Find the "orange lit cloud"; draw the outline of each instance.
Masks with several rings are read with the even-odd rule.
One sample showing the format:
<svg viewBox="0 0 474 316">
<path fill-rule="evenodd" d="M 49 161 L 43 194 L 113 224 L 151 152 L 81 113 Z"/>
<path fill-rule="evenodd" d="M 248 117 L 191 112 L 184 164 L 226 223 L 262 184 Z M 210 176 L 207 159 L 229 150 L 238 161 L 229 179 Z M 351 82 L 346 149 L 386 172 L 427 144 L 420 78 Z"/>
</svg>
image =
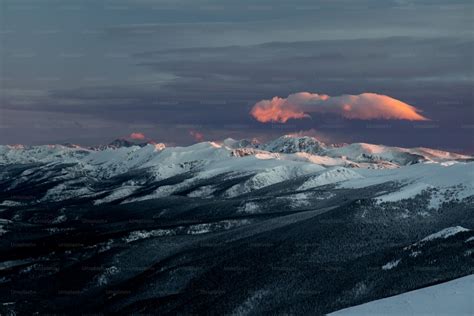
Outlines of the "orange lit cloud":
<svg viewBox="0 0 474 316">
<path fill-rule="evenodd" d="M 142 133 L 136 132 L 134 132 L 130 134 L 129 137 L 130 138 L 134 140 L 143 140 L 145 139 L 145 135 Z"/>
<path fill-rule="evenodd" d="M 275 97 L 271 100 L 263 100 L 259 102 L 253 107 L 251 111 L 251 115 L 259 121 L 262 122 L 281 122 L 285 123 L 288 119 L 299 119 L 311 116 L 298 109 L 298 106 L 291 103 L 286 102 L 287 100 L 279 97 Z"/>
<path fill-rule="evenodd" d="M 365 93 L 358 95 L 344 95 L 333 97 L 322 94 L 316 94 L 305 92 L 301 92 L 290 95 L 286 98 L 275 97 L 270 100 L 263 100 L 256 103 L 250 113 L 255 119 L 263 123 L 272 122 L 280 122 L 284 123 L 290 119 L 299 119 L 307 117 L 311 117 L 310 113 L 326 114 L 325 113 L 340 115 L 345 118 L 350 119 L 370 120 L 374 119 L 422 121 L 428 119 L 420 114 L 418 109 L 408 104 L 385 95 L 381 95 L 373 93 Z"/>
<path fill-rule="evenodd" d="M 189 133 L 196 141 L 200 142 L 204 140 L 204 135 L 201 133 L 197 131 L 191 130 L 190 129 Z"/>
</svg>

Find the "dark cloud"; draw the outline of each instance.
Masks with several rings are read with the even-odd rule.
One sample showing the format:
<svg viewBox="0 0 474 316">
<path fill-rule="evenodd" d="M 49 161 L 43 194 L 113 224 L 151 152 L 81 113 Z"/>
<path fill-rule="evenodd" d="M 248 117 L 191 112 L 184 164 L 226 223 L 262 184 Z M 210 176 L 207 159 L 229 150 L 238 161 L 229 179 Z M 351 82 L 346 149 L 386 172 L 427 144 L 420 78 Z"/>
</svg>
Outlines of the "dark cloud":
<svg viewBox="0 0 474 316">
<path fill-rule="evenodd" d="M 108 85 L 71 89 L 51 90 L 43 104 L 14 105 L 16 109 L 21 107 L 69 112 L 103 113 L 109 117 L 132 111 L 140 114 L 144 111 L 159 115 L 144 115 L 143 120 L 153 120 L 179 123 L 189 115 L 206 117 L 211 121 L 227 121 L 229 110 L 234 119 L 244 119 L 247 110 L 258 100 L 276 96 L 284 96 L 297 91 L 323 92 L 331 95 L 356 94 L 371 91 L 392 96 L 422 109 L 433 119 L 441 119 L 437 112 L 449 105 L 465 112 L 470 110 L 472 74 L 472 40 L 440 38 L 433 39 L 390 38 L 386 39 L 325 41 L 282 43 L 269 43 L 260 45 L 166 50 L 135 54 L 137 67 L 147 69 L 159 74 L 169 74 L 172 79 L 157 84 L 145 81 L 134 85 Z"/>
<path fill-rule="evenodd" d="M 371 141 L 404 145 L 427 145 L 434 141 L 440 146 L 468 147 L 474 118 L 472 103 L 473 43 L 471 31 L 472 5 L 466 1 L 374 1 L 299 1 L 295 3 L 272 1 L 241 1 L 237 2 L 206 1 L 118 0 L 113 4 L 126 9 L 94 5 L 94 17 L 80 24 L 87 28 L 75 30 L 83 35 L 73 37 L 75 46 L 87 47 L 83 59 L 56 58 L 62 52 L 67 52 L 71 40 L 53 36 L 29 39 L 18 32 L 8 35 L 9 54 L 1 58 L 6 74 L 14 80 L 2 81 L 0 125 L 5 133 L 0 136 L 0 142 L 19 140 L 49 139 L 58 133 L 46 132 L 49 120 L 55 120 L 62 135 L 74 142 L 75 135 L 82 135 L 89 140 L 140 131 L 160 141 L 183 143 L 190 142 L 189 130 L 198 131 L 210 139 L 226 136 L 238 137 L 269 136 L 311 129 L 321 130 L 339 140 Z M 248 112 L 257 101 L 275 96 L 283 97 L 298 91 L 308 91 L 332 95 L 359 94 L 368 91 L 391 96 L 422 110 L 433 121 L 421 123 L 374 122 L 369 125 L 328 115 L 302 121 L 289 120 L 285 126 L 277 124 L 264 125 L 252 120 Z M 39 52 L 27 61 L 17 58 L 11 63 L 15 44 L 33 43 Z M 76 18 L 80 23 L 80 15 L 90 13 L 86 5 Z M 101 80 L 74 80 L 79 76 Z M 55 82 L 30 78 L 56 78 Z M 108 132 L 97 133 L 94 127 L 101 127 Z M 59 53 L 53 49 L 57 42 L 60 48 Z M 47 53 L 40 51 L 43 46 L 48 48 Z M 97 33 L 83 33 L 95 29 Z"/>
</svg>

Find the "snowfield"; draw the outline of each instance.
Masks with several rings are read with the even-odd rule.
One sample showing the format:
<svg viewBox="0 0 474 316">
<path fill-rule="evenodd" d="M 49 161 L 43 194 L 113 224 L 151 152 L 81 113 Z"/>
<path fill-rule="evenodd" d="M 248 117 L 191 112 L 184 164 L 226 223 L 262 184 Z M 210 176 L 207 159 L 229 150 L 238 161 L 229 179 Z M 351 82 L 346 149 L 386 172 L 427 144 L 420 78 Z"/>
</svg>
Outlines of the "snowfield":
<svg viewBox="0 0 474 316">
<path fill-rule="evenodd" d="M 474 300 L 471 298 L 474 291 L 474 274 L 447 282 L 409 292 L 375 301 L 341 310 L 330 314 L 332 316 L 367 316 L 371 315 L 412 316 L 427 315 L 438 316 L 466 316 L 474 314 Z"/>
</svg>

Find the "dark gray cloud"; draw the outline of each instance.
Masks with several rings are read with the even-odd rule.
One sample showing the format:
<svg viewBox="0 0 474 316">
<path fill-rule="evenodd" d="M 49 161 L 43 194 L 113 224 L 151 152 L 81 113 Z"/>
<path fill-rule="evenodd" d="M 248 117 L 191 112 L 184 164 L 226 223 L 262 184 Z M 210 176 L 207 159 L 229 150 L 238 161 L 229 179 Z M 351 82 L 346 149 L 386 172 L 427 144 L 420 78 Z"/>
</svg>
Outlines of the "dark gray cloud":
<svg viewBox="0 0 474 316">
<path fill-rule="evenodd" d="M 1 59 L 4 75 L 0 96 L 0 142 L 59 141 L 65 138 L 100 142 L 114 134 L 124 135 L 137 131 L 168 142 L 184 143 L 193 141 L 189 134 L 190 129 L 202 132 L 206 138 L 269 136 L 316 128 L 338 140 L 370 141 L 403 145 L 427 145 L 445 147 L 473 148 L 470 142 L 474 117 L 471 92 L 473 76 L 472 4 L 466 1 L 300 1 L 293 3 L 274 1 L 244 1 L 240 2 L 198 1 L 119 0 L 102 5 L 81 3 L 81 10 L 63 10 L 61 17 L 65 30 L 57 28 L 58 33 L 40 36 L 30 30 L 48 28 L 48 20 L 37 13 L 35 19 L 25 19 L 24 11 L 16 10 L 7 24 L 14 32 L 2 34 L 8 49 Z M 361 123 L 324 115 L 301 121 L 265 126 L 251 119 L 248 112 L 257 100 L 299 92 L 306 91 L 335 95 L 373 92 L 388 95 L 422 109 L 433 121 L 424 123 L 385 122 Z M 28 58 L 23 53 L 27 42 L 35 54 Z M 14 28 L 21 25 L 22 33 Z"/>
<path fill-rule="evenodd" d="M 284 96 L 297 91 L 317 91 L 333 95 L 348 93 L 360 93 L 369 91 L 387 94 L 416 105 L 437 119 L 437 109 L 449 104 L 466 111 L 470 109 L 470 86 L 472 82 L 472 60 L 471 55 L 473 42 L 469 40 L 448 38 L 422 39 L 399 37 L 384 39 L 323 41 L 281 43 L 270 43 L 258 45 L 164 50 L 136 54 L 136 67 L 160 74 L 166 74 L 172 79 L 154 84 L 153 79 L 134 85 L 108 85 L 70 89 L 50 90 L 44 105 L 38 106 L 47 110 L 59 110 L 67 112 L 101 112 L 105 110 L 124 111 L 153 111 L 166 113 L 176 111 L 175 121 L 179 122 L 189 113 L 202 111 L 204 116 L 213 118 L 212 111 L 229 111 L 240 112 L 239 119 L 246 115 L 245 109 L 258 100 L 276 95 Z M 37 110 L 38 104 L 26 105 L 22 107 L 34 106 Z M 221 120 L 226 120 L 227 116 L 221 116 Z M 171 119 L 164 115 L 167 122 Z"/>
</svg>

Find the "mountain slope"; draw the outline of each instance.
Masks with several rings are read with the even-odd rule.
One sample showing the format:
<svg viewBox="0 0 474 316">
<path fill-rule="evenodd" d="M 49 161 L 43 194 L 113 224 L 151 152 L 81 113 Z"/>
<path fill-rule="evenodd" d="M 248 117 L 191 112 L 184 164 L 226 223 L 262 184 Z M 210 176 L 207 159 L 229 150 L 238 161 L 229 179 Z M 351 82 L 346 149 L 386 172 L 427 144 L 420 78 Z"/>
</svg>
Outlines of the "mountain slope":
<svg viewBox="0 0 474 316">
<path fill-rule="evenodd" d="M 205 142 L 186 147 L 168 147 L 152 145 L 93 148 L 66 146 L 0 147 L 0 314 L 65 313 L 95 313 L 99 311 L 114 314 L 148 313 L 157 314 L 323 314 L 474 273 L 474 222 L 473 163 L 466 157 L 430 151 L 415 163 L 404 155 L 416 150 L 379 146 L 330 146 L 314 140 L 287 137 L 265 149 L 265 144 L 243 141 Z M 369 149 L 372 157 L 360 156 Z"/>
</svg>

